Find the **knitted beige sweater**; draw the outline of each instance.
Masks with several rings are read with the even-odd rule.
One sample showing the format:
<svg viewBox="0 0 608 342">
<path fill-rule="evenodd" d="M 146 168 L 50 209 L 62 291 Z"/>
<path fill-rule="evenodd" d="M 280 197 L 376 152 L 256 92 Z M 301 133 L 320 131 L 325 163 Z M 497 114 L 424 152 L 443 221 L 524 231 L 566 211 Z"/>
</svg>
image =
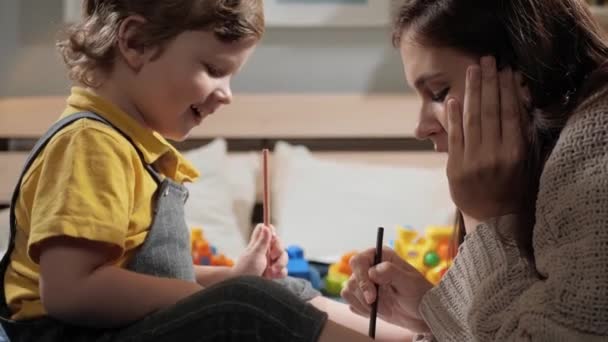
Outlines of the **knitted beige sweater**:
<svg viewBox="0 0 608 342">
<path fill-rule="evenodd" d="M 480 225 L 476 231 L 466 237 L 452 268 L 447 272 L 440 284 L 425 295 L 420 307 L 421 313 L 438 341 L 608 341 L 608 90 L 604 89 L 583 102 L 563 130 L 555 147 L 545 166 L 540 180 L 533 243 L 536 263 L 532 263 L 521 257 L 518 249 L 497 239 L 497 233 L 513 229 L 514 216 L 505 216 Z"/>
</svg>

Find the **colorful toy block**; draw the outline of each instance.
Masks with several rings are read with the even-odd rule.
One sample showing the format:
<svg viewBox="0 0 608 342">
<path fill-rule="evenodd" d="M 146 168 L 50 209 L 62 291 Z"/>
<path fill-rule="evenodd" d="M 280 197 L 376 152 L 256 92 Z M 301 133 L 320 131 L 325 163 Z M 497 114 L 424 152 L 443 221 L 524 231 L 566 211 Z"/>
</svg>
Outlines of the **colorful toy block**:
<svg viewBox="0 0 608 342">
<path fill-rule="evenodd" d="M 204 236 L 203 230 L 199 227 L 193 227 L 191 230 L 191 250 L 193 262 L 196 265 L 226 266 L 234 266 L 234 262 L 229 258 L 222 254 L 218 254 L 216 248 L 208 243 Z"/>
<path fill-rule="evenodd" d="M 425 233 L 422 237 L 419 233 L 409 227 L 405 227 L 397 226 L 397 238 L 394 242 L 394 248 L 397 254 L 420 272 L 433 284 L 437 284 L 450 266 L 453 258 L 450 254 L 450 243 L 453 232 L 453 227 L 449 226 L 430 226 L 426 228 Z"/>
<path fill-rule="evenodd" d="M 344 284 L 349 278 L 352 273 L 352 270 L 350 266 L 350 259 L 358 252 L 353 251 L 343 255 L 339 262 L 330 265 L 327 276 L 325 278 L 325 287 L 324 289 L 327 294 L 333 296 L 339 296 Z"/>
<path fill-rule="evenodd" d="M 311 282 L 312 286 L 316 289 L 321 289 L 321 281 L 319 273 L 315 268 L 310 266 L 309 262 L 304 258 L 304 252 L 302 248 L 295 245 L 291 245 L 286 249 L 289 259 L 287 267 L 288 271 L 288 275 L 294 277 L 298 278 L 305 279 Z"/>
</svg>

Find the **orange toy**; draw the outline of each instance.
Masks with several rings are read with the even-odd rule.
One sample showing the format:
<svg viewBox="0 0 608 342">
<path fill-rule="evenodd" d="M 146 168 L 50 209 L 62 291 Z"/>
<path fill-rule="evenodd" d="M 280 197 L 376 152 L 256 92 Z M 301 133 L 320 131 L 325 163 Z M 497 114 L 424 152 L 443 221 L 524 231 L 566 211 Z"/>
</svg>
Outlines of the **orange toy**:
<svg viewBox="0 0 608 342">
<path fill-rule="evenodd" d="M 325 292 L 332 296 L 339 296 L 341 291 L 344 284 L 348 279 L 352 273 L 352 270 L 350 266 L 350 261 L 353 256 L 358 253 L 354 251 L 345 254 L 342 256 L 340 261 L 331 265 L 330 266 L 327 275 L 325 279 Z"/>
<path fill-rule="evenodd" d="M 346 254 L 342 256 L 340 261 L 337 265 L 337 270 L 338 272 L 349 276 L 352 274 L 352 270 L 350 266 L 350 260 L 353 256 L 357 254 L 358 253 L 353 251 Z"/>
<path fill-rule="evenodd" d="M 208 243 L 204 236 L 202 229 L 194 226 L 191 231 L 191 250 L 193 262 L 196 265 L 226 266 L 234 266 L 234 262 L 229 258 L 222 254 L 218 255 L 216 249 Z"/>
</svg>

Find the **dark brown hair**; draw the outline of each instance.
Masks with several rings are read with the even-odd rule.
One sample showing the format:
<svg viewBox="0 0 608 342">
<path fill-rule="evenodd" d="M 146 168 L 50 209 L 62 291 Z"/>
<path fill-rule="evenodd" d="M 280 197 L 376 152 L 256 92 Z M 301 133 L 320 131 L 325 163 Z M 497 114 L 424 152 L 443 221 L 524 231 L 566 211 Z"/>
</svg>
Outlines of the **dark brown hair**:
<svg viewBox="0 0 608 342">
<path fill-rule="evenodd" d="M 94 71 L 109 71 L 113 66 L 115 58 L 115 49 L 118 38 L 118 30 L 122 21 L 130 15 L 140 15 L 146 20 L 133 42 L 136 46 L 149 47 L 158 47 L 162 50 L 163 45 L 181 33 L 190 30 L 211 30 L 221 42 L 229 43 L 252 37 L 260 40 L 264 30 L 263 0 L 89 0 L 84 0 L 82 21 L 67 28 L 66 38 L 59 41 L 57 46 L 69 70 L 70 78 L 85 85 L 96 86 Z"/>
<path fill-rule="evenodd" d="M 533 258 L 532 233 L 535 222 L 536 201 L 541 173 L 545 163 L 566 123 L 579 103 L 608 81 L 608 71 L 604 64 L 608 57 L 608 49 L 605 33 L 594 19 L 586 4 L 578 0 L 400 0 L 393 2 L 393 44 L 398 47 L 405 31 L 413 30 L 411 36 L 421 45 L 453 48 L 476 58 L 486 55 L 495 55 L 499 66 L 509 66 L 521 73 L 530 91 L 531 98 L 530 129 L 528 133 L 530 146 L 526 162 L 527 181 L 522 215 L 514 237 L 517 244 L 528 257 Z M 457 214 L 455 248 L 464 240 L 464 229 L 461 212 Z"/>
</svg>

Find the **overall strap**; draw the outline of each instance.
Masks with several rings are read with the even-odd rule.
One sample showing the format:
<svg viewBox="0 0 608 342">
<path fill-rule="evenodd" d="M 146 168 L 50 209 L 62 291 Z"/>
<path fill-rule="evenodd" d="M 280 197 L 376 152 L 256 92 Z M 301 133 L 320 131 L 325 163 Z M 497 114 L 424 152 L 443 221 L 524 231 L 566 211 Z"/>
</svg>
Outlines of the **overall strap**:
<svg viewBox="0 0 608 342">
<path fill-rule="evenodd" d="M 123 132 L 107 120 L 96 113 L 90 112 L 78 112 L 62 119 L 53 124 L 49 129 L 37 142 L 30 153 L 26 161 L 12 196 L 10 206 L 10 231 L 8 248 L 0 263 L 0 279 L 3 280 L 6 269 L 10 260 L 10 256 L 14 247 L 14 238 L 17 226 L 15 209 L 21 188 L 21 184 L 25 175 L 36 158 L 56 133 L 75 122 L 82 119 L 88 119 L 97 121 L 105 124 L 113 128 L 127 139 L 134 147 L 141 159 L 143 164 L 158 185 L 161 184 L 163 177 L 150 165 L 146 163 L 141 152 L 130 138 Z M 0 316 L 5 318 L 10 314 L 6 306 L 6 299 L 3 287 L 0 291 Z M 0 285 L 3 286 L 3 281 L 0 281 Z"/>
</svg>

